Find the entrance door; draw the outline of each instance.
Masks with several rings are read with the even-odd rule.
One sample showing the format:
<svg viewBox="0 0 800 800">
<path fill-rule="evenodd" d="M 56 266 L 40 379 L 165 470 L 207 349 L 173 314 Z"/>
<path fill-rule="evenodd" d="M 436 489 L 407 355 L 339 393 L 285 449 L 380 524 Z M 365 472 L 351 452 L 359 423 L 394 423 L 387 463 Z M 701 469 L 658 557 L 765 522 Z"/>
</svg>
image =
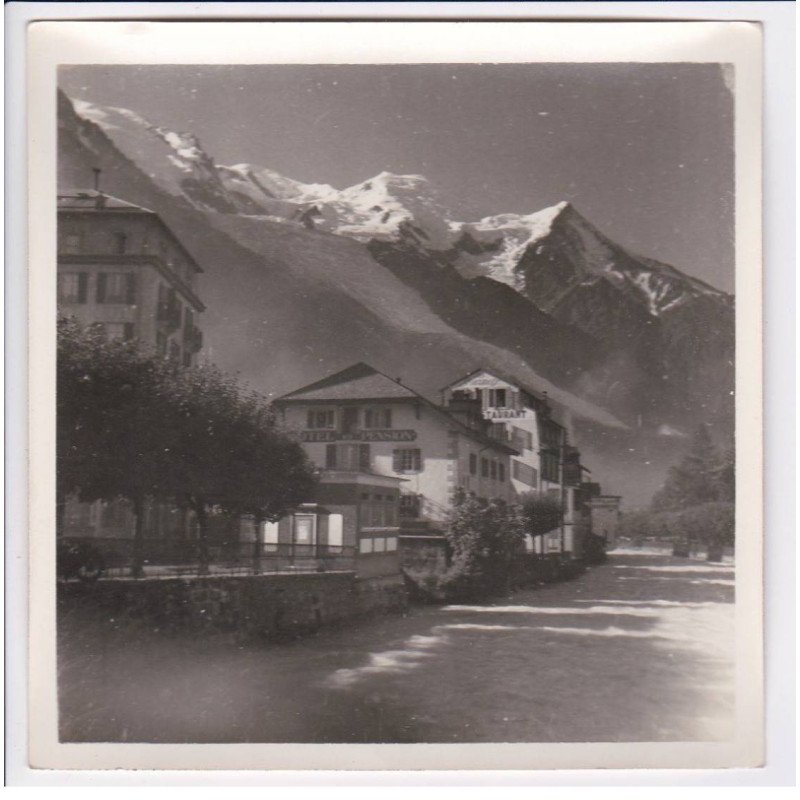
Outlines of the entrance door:
<svg viewBox="0 0 800 800">
<path fill-rule="evenodd" d="M 358 407 L 346 407 L 343 409 L 342 422 L 342 433 L 355 433 L 358 425 Z"/>
<path fill-rule="evenodd" d="M 314 555 L 315 535 L 315 515 L 311 514 L 295 514 L 294 519 L 293 555 L 306 557 Z"/>
</svg>

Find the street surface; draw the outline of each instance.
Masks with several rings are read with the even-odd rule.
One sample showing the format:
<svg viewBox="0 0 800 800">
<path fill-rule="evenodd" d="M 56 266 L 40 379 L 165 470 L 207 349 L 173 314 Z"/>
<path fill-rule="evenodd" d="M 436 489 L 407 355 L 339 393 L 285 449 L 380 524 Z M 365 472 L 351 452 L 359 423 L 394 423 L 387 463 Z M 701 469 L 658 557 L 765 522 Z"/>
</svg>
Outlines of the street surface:
<svg viewBox="0 0 800 800">
<path fill-rule="evenodd" d="M 68 618 L 61 629 L 59 664 L 63 741 L 228 742 L 493 742 L 666 741 L 728 739 L 733 725 L 733 625 L 734 577 L 732 564 L 715 564 L 651 553 L 622 551 L 576 580 L 535 590 L 521 590 L 488 604 L 416 608 L 404 617 L 384 617 L 287 644 L 241 644 L 218 635 L 205 641 L 146 631 L 134 637 L 105 620 L 99 628 Z"/>
</svg>

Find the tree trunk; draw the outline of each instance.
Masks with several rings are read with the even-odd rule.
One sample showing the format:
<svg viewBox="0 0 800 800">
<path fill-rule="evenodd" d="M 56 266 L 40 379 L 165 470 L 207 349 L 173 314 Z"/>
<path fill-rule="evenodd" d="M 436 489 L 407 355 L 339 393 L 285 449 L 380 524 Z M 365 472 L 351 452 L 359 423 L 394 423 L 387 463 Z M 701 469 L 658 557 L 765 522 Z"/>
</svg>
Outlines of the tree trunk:
<svg viewBox="0 0 800 800">
<path fill-rule="evenodd" d="M 144 545 L 143 536 L 144 532 L 143 528 L 144 518 L 144 503 L 142 497 L 137 497 L 132 500 L 133 505 L 134 519 L 135 525 L 134 529 L 133 552 L 130 571 L 131 577 L 140 578 L 144 576 L 143 564 L 144 560 Z"/>
<path fill-rule="evenodd" d="M 201 498 L 195 505 L 195 510 L 197 518 L 198 532 L 198 575 L 209 575 L 209 558 L 207 536 L 207 521 L 206 506 L 204 501 Z"/>
<path fill-rule="evenodd" d="M 260 536 L 261 532 L 261 525 L 264 518 L 257 514 L 253 518 L 254 532 L 253 555 L 253 574 L 258 575 L 260 572 L 261 546 Z"/>
</svg>

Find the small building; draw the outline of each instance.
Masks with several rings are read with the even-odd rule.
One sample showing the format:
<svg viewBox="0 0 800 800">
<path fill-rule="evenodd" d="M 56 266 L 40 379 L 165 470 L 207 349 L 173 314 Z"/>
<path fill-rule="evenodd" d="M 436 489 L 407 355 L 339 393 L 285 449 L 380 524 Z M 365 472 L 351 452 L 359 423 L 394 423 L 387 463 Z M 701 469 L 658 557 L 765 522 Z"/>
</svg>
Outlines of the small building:
<svg viewBox="0 0 800 800">
<path fill-rule="evenodd" d="M 203 345 L 199 317 L 205 308 L 196 293 L 196 280 L 202 269 L 164 222 L 159 215 L 147 209 L 98 191 L 77 191 L 58 195 L 57 260 L 58 314 L 75 318 L 84 325 L 92 325 L 110 338 L 135 339 L 185 366 L 193 366 Z"/>
<path fill-rule="evenodd" d="M 569 411 L 552 402 L 545 393 L 540 393 L 516 380 L 481 368 L 442 389 L 445 405 L 474 402 L 488 423 L 505 430 L 506 437 L 516 452 L 511 458 L 510 485 L 515 498 L 532 491 L 556 496 L 564 507 L 564 526 L 543 537 L 539 537 L 530 545 L 539 553 L 568 553 L 575 557 L 580 555 L 580 546 L 574 535 L 576 516 L 576 492 L 585 469 L 581 464 L 579 450 L 569 442 L 572 437 L 572 420 Z"/>
<path fill-rule="evenodd" d="M 353 562 L 360 577 L 373 577 L 397 574 L 399 570 L 399 512 L 401 479 L 362 471 L 342 469 L 321 471 L 319 484 L 313 499 L 277 522 L 263 524 L 263 552 L 268 558 L 271 554 L 301 564 L 311 558 L 322 564 L 327 561 L 332 569 Z"/>
<path fill-rule="evenodd" d="M 398 381 L 383 374 L 366 364 L 360 363 L 278 398 L 275 402 L 285 428 L 294 433 L 321 472 L 320 503 L 331 509 L 343 497 L 347 502 L 338 504 L 344 516 L 352 516 L 361 555 L 383 537 L 381 526 L 395 527 L 402 541 L 436 539 L 441 542 L 445 524 L 455 493 L 460 489 L 480 497 L 511 501 L 514 495 L 510 478 L 510 457 L 516 453 L 502 432 L 502 436 L 473 409 L 440 407 Z M 392 494 L 386 490 L 397 486 L 396 504 Z"/>
</svg>

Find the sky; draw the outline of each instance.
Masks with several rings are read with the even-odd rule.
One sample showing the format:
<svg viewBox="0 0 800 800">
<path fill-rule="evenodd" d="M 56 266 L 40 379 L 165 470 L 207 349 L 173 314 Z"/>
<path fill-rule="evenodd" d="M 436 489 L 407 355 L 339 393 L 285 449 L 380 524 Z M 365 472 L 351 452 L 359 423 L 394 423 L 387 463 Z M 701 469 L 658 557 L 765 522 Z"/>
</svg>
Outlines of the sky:
<svg viewBox="0 0 800 800">
<path fill-rule="evenodd" d="M 91 66 L 61 67 L 58 84 L 73 98 L 133 109 L 157 125 L 194 133 L 217 164 L 252 163 L 304 182 L 328 183 L 343 189 L 383 171 L 426 175 L 457 219 L 470 220 L 500 213 L 530 213 L 565 199 L 609 237 L 636 254 L 663 261 L 729 292 L 734 289 L 734 193 L 733 101 L 728 70 L 716 64 L 429 64 L 421 65 Z"/>
</svg>

